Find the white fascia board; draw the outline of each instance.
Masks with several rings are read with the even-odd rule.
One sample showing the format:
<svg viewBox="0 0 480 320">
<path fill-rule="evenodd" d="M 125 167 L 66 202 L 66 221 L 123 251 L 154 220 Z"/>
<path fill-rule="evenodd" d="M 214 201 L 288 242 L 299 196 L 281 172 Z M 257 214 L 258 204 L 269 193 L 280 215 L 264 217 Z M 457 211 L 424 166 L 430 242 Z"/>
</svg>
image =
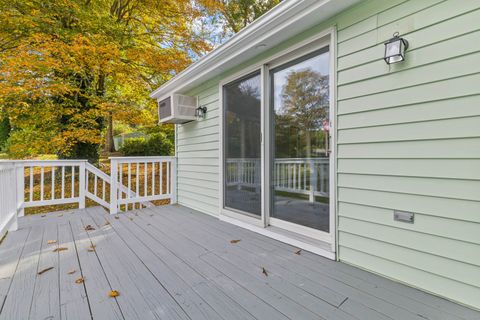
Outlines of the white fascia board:
<svg viewBox="0 0 480 320">
<path fill-rule="evenodd" d="M 285 0 L 235 35 L 229 40 L 190 66 L 150 94 L 150 97 L 159 100 L 173 93 L 185 91 L 190 89 L 221 74 L 234 66 L 238 65 L 268 50 L 286 40 L 329 18 L 361 0 Z M 259 44 L 265 44 L 266 46 L 258 47 Z"/>
</svg>

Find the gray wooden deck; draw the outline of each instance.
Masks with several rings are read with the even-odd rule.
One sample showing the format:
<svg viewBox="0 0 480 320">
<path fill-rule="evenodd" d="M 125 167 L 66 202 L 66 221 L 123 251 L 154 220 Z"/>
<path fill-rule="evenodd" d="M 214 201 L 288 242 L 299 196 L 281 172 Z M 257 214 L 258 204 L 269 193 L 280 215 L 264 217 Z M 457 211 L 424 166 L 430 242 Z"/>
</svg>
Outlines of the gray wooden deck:
<svg viewBox="0 0 480 320">
<path fill-rule="evenodd" d="M 21 218 L 19 231 L 10 233 L 0 246 L 0 319 L 206 319 L 363 319 L 370 320 L 383 319 L 416 320 L 435 319 L 480 319 L 480 313 L 439 298 L 344 264 L 331 261 L 307 252 L 296 253 L 296 248 L 179 206 L 163 206 L 118 215 L 118 219 L 108 215 L 101 207 Z M 114 298 L 107 296 L 111 290 L 117 290 L 120 295 Z M 74 281 L 81 277 L 85 278 L 83 284 Z M 66 250 L 54 252 L 55 248 L 67 248 Z M 54 267 L 39 275 L 39 271 Z M 53 245 L 47 240 L 57 240 Z M 242 240 L 235 243 L 230 240 Z"/>
</svg>

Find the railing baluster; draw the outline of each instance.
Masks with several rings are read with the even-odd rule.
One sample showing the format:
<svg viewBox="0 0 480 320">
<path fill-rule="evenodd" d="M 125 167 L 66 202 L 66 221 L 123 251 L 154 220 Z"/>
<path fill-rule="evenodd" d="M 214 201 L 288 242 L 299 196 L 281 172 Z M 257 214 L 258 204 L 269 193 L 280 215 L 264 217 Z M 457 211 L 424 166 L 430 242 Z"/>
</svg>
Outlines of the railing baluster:
<svg viewBox="0 0 480 320">
<path fill-rule="evenodd" d="M 52 179 L 51 188 L 51 199 L 54 200 L 55 198 L 55 166 L 52 166 L 52 171 L 51 175 Z"/>
<path fill-rule="evenodd" d="M 105 200 L 106 196 L 106 181 L 102 179 L 102 200 Z"/>
<path fill-rule="evenodd" d="M 147 172 L 147 162 L 144 162 L 144 196 L 148 196 L 147 187 L 147 181 L 148 177 Z"/>
<path fill-rule="evenodd" d="M 123 181 L 123 163 L 121 162 L 119 162 L 119 185 L 122 186 L 123 184 L 122 179 Z M 119 199 L 121 199 L 123 198 L 123 194 L 120 188 L 118 188 L 119 195 Z"/>
<path fill-rule="evenodd" d="M 61 182 L 61 199 L 64 199 L 65 193 L 65 166 L 62 165 Z"/>
<path fill-rule="evenodd" d="M 30 202 L 34 201 L 33 200 L 33 190 L 34 186 L 33 173 L 33 166 L 30 166 L 29 168 L 30 173 L 29 190 L 30 195 L 29 196 Z"/>
<path fill-rule="evenodd" d="M 170 176 L 171 162 L 169 161 L 166 162 L 167 166 L 167 179 L 166 177 L 167 194 L 171 194 L 171 191 Z"/>
<path fill-rule="evenodd" d="M 71 166 L 71 198 L 74 198 L 75 196 L 75 166 Z"/>
<path fill-rule="evenodd" d="M 85 190 L 89 191 L 87 190 L 89 190 L 89 173 L 87 170 L 85 173 Z"/>
<path fill-rule="evenodd" d="M 160 165 L 159 172 L 160 170 L 159 177 L 159 194 L 163 194 L 163 161 L 160 161 Z"/>
<path fill-rule="evenodd" d="M 96 197 L 97 195 L 97 185 L 98 181 L 97 176 L 98 175 L 94 174 L 94 191 L 93 193 Z"/>
<path fill-rule="evenodd" d="M 132 197 L 131 192 L 131 163 L 128 163 L 128 198 L 131 198 Z"/>
<path fill-rule="evenodd" d="M 152 161 L 152 170 L 151 174 L 152 184 L 152 195 L 155 195 L 155 172 L 156 162 Z"/>
<path fill-rule="evenodd" d="M 40 188 L 40 200 L 43 201 L 44 199 L 44 168 L 42 165 L 41 169 L 41 173 Z"/>
<path fill-rule="evenodd" d="M 140 171 L 139 162 L 137 162 L 136 165 L 136 193 L 138 197 L 139 194 L 139 177 Z"/>
</svg>

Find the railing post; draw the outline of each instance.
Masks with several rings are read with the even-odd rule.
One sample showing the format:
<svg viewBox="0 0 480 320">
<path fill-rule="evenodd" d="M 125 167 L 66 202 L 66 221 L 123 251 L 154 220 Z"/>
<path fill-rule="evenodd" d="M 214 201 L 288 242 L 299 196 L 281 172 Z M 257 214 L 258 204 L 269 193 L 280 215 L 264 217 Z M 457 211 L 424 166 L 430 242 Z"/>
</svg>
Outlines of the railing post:
<svg viewBox="0 0 480 320">
<path fill-rule="evenodd" d="M 170 175 L 171 181 L 171 204 L 175 204 L 177 201 L 177 186 L 176 188 L 177 182 L 177 164 L 175 156 L 171 161 L 171 171 Z"/>
<path fill-rule="evenodd" d="M 118 207 L 117 203 L 118 199 L 118 165 L 116 160 L 112 159 L 110 159 L 111 163 L 110 170 L 110 214 L 114 214 L 118 213 Z"/>
<path fill-rule="evenodd" d="M 86 188 L 86 167 L 85 162 L 83 162 L 79 164 L 79 209 L 81 209 L 85 208 Z"/>
<path fill-rule="evenodd" d="M 21 164 L 17 164 L 19 165 L 15 165 L 16 177 L 16 183 L 17 187 L 16 194 L 17 216 L 19 217 L 23 217 L 24 215 L 24 203 L 25 199 L 24 188 L 25 188 L 24 183 L 24 166 Z M 16 217 L 15 219 L 15 224 L 16 222 Z"/>
<path fill-rule="evenodd" d="M 240 159 L 236 162 L 237 168 L 237 178 L 235 182 L 237 183 L 237 190 L 241 190 L 241 186 L 243 181 L 243 163 Z"/>
<path fill-rule="evenodd" d="M 315 193 L 317 185 L 317 174 L 315 162 L 312 160 L 310 160 L 310 189 L 309 200 L 310 202 L 314 202 L 315 200 Z"/>
</svg>

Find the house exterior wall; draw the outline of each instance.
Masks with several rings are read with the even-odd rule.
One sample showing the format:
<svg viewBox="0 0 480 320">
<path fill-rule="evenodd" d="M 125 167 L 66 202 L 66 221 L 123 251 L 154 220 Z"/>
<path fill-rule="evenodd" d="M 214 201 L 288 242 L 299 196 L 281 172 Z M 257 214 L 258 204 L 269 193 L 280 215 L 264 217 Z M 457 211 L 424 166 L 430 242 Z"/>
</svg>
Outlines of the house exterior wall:
<svg viewBox="0 0 480 320">
<path fill-rule="evenodd" d="M 370 0 L 361 3 L 242 66 L 238 66 L 227 72 L 226 76 L 334 25 L 337 29 L 337 200 L 339 259 L 343 261 L 480 309 L 480 63 L 480 2 L 475 0 L 388 0 Z M 177 127 L 178 182 L 178 203 L 209 214 L 219 215 L 219 100 L 218 84 L 221 76 L 188 93 L 200 96 L 200 104 L 208 106 L 207 119 Z M 389 66 L 382 60 L 385 41 L 397 31 L 411 43 L 404 63 Z M 411 224 L 393 221 L 393 209 L 415 212 L 415 222 Z"/>
</svg>

